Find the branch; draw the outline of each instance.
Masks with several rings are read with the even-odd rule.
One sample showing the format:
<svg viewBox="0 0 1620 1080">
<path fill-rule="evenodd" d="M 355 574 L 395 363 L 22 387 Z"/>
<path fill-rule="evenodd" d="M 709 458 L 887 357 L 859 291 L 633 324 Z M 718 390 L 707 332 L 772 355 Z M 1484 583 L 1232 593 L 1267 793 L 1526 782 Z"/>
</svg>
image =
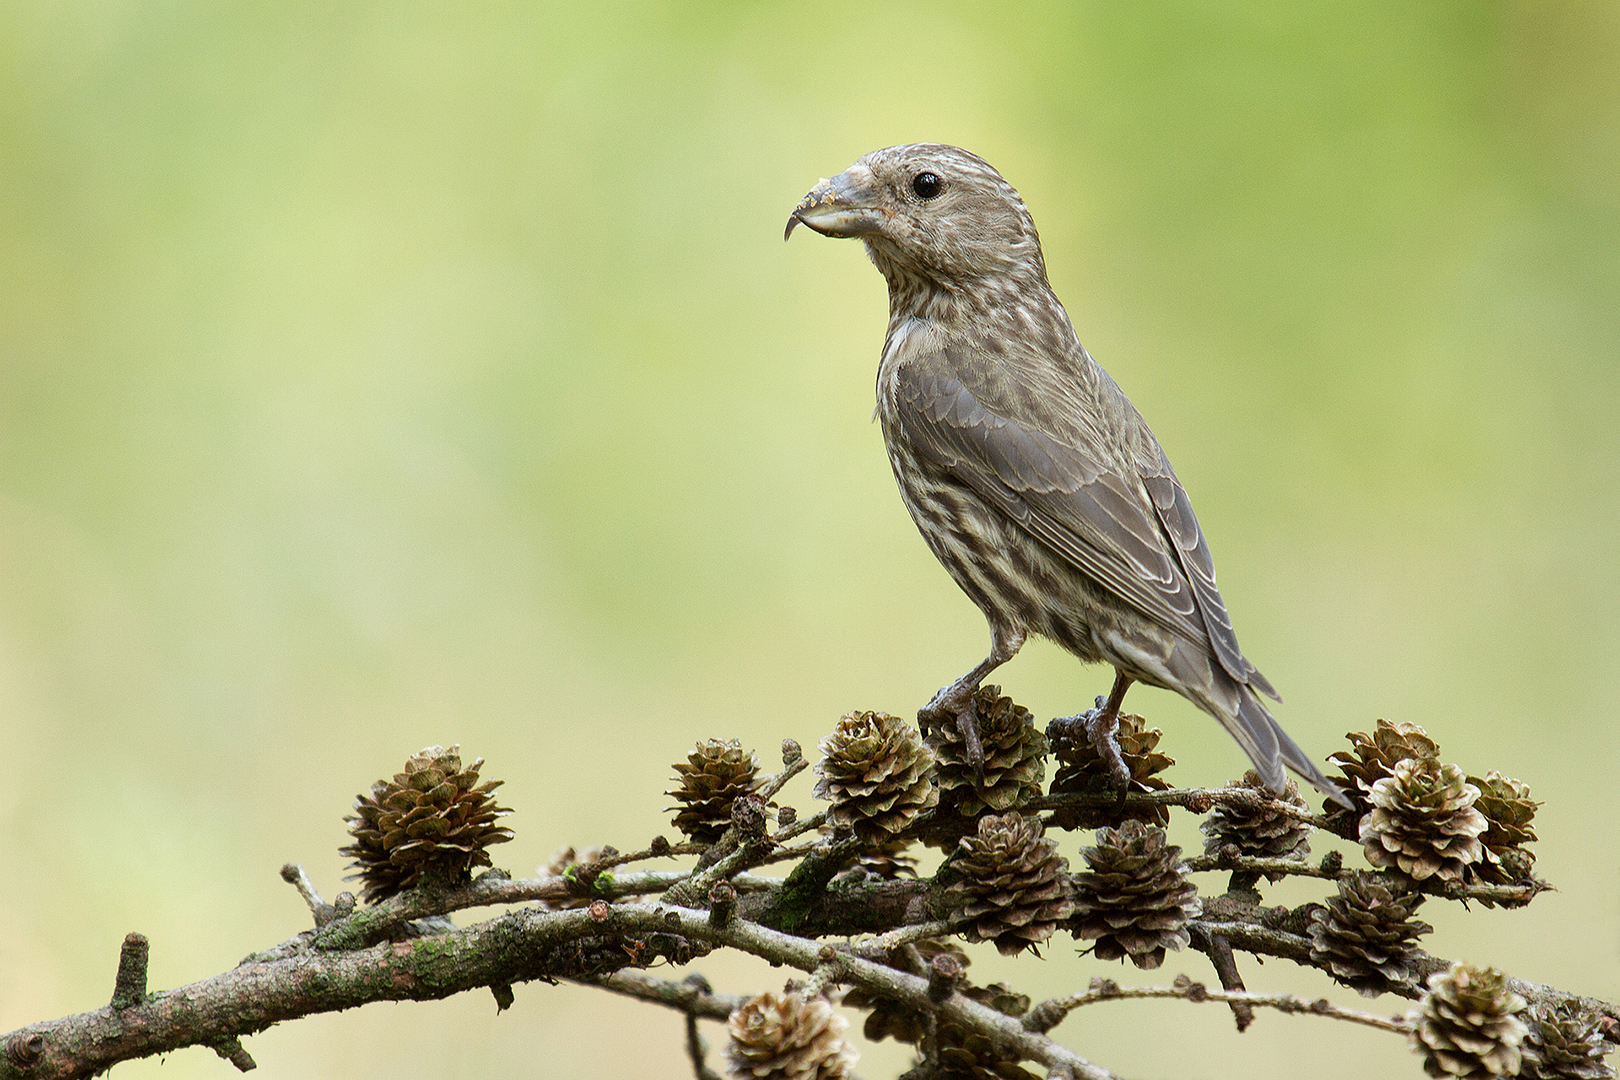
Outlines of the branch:
<svg viewBox="0 0 1620 1080">
<path fill-rule="evenodd" d="M 122 1009 L 111 1006 L 22 1029 L 6 1039 L 30 1050 L 25 1073 L 12 1054 L 0 1059 L 0 1080 L 52 1080 L 92 1076 L 118 1062 L 202 1044 L 248 1061 L 232 1040 L 264 1030 L 280 1021 L 382 1001 L 441 999 L 461 991 L 539 979 L 581 979 L 661 957 L 684 963 L 708 948 L 666 931 L 657 916 L 646 914 L 628 926 L 605 927 L 607 903 L 590 909 L 549 912 L 530 907 L 440 935 L 346 951 L 307 946 L 297 953 L 266 960 L 251 958 L 229 972 L 146 998 Z"/>
<path fill-rule="evenodd" d="M 0 1080 L 62 1080 L 92 1076 L 119 1062 L 199 1045 L 232 1049 L 232 1041 L 285 1020 L 387 1000 L 434 1000 L 466 990 L 541 979 L 599 982 L 618 992 L 651 997 L 695 1014 L 697 993 L 682 1006 L 680 995 L 646 980 L 606 978 L 613 969 L 665 958 L 682 964 L 716 946 L 728 946 L 811 973 L 824 968 L 830 981 L 859 986 L 917 1009 L 935 1008 L 957 1023 L 1050 1068 L 1065 1067 L 1080 1080 L 1114 1080 L 1114 1075 L 1004 1015 L 956 993 L 937 1005 L 929 997 L 927 980 L 817 943 L 736 919 L 721 927 L 713 925 L 708 912 L 648 904 L 614 906 L 599 900 L 587 910 L 546 911 L 528 906 L 475 925 L 434 936 L 346 951 L 309 946 L 296 954 L 265 960 L 251 958 L 229 972 L 161 994 L 119 1011 L 111 1006 L 20 1029 L 4 1041 L 27 1052 L 26 1074 L 14 1058 L 0 1060 Z"/>
</svg>

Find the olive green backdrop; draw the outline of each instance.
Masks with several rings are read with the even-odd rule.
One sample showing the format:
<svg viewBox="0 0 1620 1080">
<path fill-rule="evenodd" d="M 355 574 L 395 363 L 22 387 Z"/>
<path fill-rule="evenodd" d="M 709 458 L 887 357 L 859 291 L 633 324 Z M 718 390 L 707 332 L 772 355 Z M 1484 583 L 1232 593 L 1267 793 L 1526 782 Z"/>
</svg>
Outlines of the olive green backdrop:
<svg viewBox="0 0 1620 1080">
<path fill-rule="evenodd" d="M 668 766 L 702 736 L 813 743 L 852 707 L 908 712 L 984 653 L 984 624 L 914 535 L 869 417 L 886 295 L 857 245 L 780 232 L 801 193 L 869 149 L 939 139 L 981 152 L 1023 191 L 1045 238 L 1051 277 L 1089 348 L 1148 416 L 1195 498 L 1246 650 L 1285 693 L 1284 724 L 1319 757 L 1380 716 L 1421 723 L 1469 771 L 1503 768 L 1543 797 L 1539 869 L 1561 888 L 1520 913 L 1428 905 L 1431 949 L 1593 994 L 1620 998 L 1617 684 L 1620 680 L 1620 8 L 1608 3 L 712 5 L 368 4 L 68 0 L 0 6 L 0 1031 L 106 1002 L 123 933 L 150 935 L 154 988 L 204 978 L 305 927 L 307 912 L 276 870 L 299 860 L 329 895 L 341 889 L 343 817 L 354 794 L 425 744 L 458 742 L 501 778 L 517 836 L 498 861 L 527 875 L 563 843 L 635 845 L 664 831 Z M 581 990 L 533 985 L 499 1018 L 487 994 L 297 1021 L 249 1041 L 265 1077 L 687 1077 L 678 1017 Z M 1059 1030 L 1066 1043 L 1130 1076 L 1418 1076 L 1418 1061 L 1388 1035 L 1270 1014 L 1240 1039 L 1224 1010 L 1157 1001 L 1088 1009 Z M 1244 767 L 1234 743 L 1174 695 L 1139 689 L 1130 704 L 1164 728 L 1181 783 L 1222 783 Z M 999 680 L 1043 719 L 1084 706 L 1109 678 L 1039 643 Z M 1197 954 L 1150 974 L 1106 968 L 1063 943 L 1010 968 L 976 951 L 975 973 L 1015 972 L 1034 994 L 1073 990 L 1099 972 L 1146 983 L 1211 973 Z M 117 1070 L 120 1077 L 224 1077 L 229 1065 L 196 1049 Z M 1310 973 L 1247 962 L 1250 986 L 1359 1000 Z M 783 974 L 735 960 L 698 965 L 725 991 L 778 986 Z M 861 1066 L 869 1079 L 900 1072 L 905 1056 L 886 1043 Z"/>
</svg>

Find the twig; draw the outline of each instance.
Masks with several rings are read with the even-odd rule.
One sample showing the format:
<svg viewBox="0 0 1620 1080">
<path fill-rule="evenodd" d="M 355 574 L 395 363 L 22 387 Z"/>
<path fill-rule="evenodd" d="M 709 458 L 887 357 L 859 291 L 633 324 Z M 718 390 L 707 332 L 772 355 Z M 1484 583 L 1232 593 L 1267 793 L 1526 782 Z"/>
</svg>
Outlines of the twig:
<svg viewBox="0 0 1620 1080">
<path fill-rule="evenodd" d="M 554 880 L 524 883 L 489 874 L 459 889 L 413 890 L 297 937 L 221 975 L 117 1009 L 110 1007 L 20 1029 L 0 1039 L 0 1080 L 62 1080 L 93 1075 L 120 1061 L 168 1052 L 189 1045 L 221 1046 L 283 1020 L 385 1000 L 432 1000 L 470 989 L 541 979 L 598 981 L 607 988 L 709 1016 L 729 1012 L 731 1001 L 673 1002 L 667 985 L 610 972 L 667 958 L 683 962 L 716 946 L 735 948 L 809 972 L 836 959 L 838 980 L 926 1013 L 933 1007 L 944 1018 L 1055 1071 L 1065 1067 L 1084 1080 L 1104 1080 L 1112 1074 L 994 1010 L 954 992 L 935 1005 L 928 980 L 862 955 L 939 931 L 945 924 L 918 922 L 830 956 L 827 944 L 760 926 L 739 901 L 738 915 L 722 926 L 710 925 L 709 912 L 644 903 L 611 904 L 598 898 L 589 908 L 550 912 L 531 906 L 429 938 L 389 942 L 376 936 L 380 929 L 463 907 L 514 902 L 516 898 L 567 895 Z M 1195 943 L 1222 937 L 1235 948 L 1309 962 L 1309 940 L 1293 929 L 1309 909 L 1266 909 L 1212 897 L 1213 914 L 1192 923 Z M 849 933 L 839 926 L 862 924 L 878 909 L 893 918 L 913 917 L 935 886 L 928 882 L 887 883 L 872 890 L 835 894 L 835 899 L 861 910 L 841 914 L 828 899 L 817 918 L 817 933 Z M 1204 992 L 1204 998 L 1356 1019 L 1361 1015 L 1276 996 Z M 1540 1004 L 1570 1001 L 1614 1019 L 1615 1006 L 1514 979 L 1513 990 Z M 1133 996 L 1192 996 L 1196 991 L 1186 988 L 1133 992 Z M 790 890 L 784 881 L 759 898 L 762 909 Z M 1445 967 L 1446 960 L 1423 958 L 1419 975 Z M 1093 999 L 1083 995 L 1047 1009 L 1061 1012 Z M 659 875 L 625 875 L 645 885 Z M 1418 997 L 1416 985 L 1396 991 Z M 870 898 L 893 893 L 880 905 Z"/>
<path fill-rule="evenodd" d="M 1028 800 L 1021 808 L 1025 813 L 1071 807 L 1134 807 L 1177 806 L 1202 814 L 1219 805 L 1286 816 L 1328 831 L 1326 818 L 1296 805 L 1263 795 L 1253 788 L 1175 788 L 1150 792 L 1132 791 L 1122 799 L 1115 793 L 1058 793 Z"/>
<path fill-rule="evenodd" d="M 747 1000 L 744 996 L 715 994 L 705 980 L 701 987 L 693 982 L 694 976 L 678 982 L 656 978 L 641 971 L 628 969 L 604 976 L 573 979 L 582 985 L 596 986 L 609 991 L 646 1002 L 661 1005 L 698 1018 L 723 1021 Z"/>
<path fill-rule="evenodd" d="M 331 921 L 335 914 L 333 906 L 324 901 L 301 865 L 287 862 L 280 870 L 282 879 L 294 885 L 310 909 L 316 926 L 320 927 Z"/>
<path fill-rule="evenodd" d="M 118 1062 L 200 1045 L 214 1048 L 240 1067 L 252 1059 L 231 1042 L 282 1021 L 387 1000 L 437 1000 L 466 990 L 542 979 L 581 978 L 601 969 L 666 958 L 683 962 L 708 947 L 668 930 L 658 909 L 642 907 L 640 916 L 609 929 L 612 906 L 598 900 L 602 910 L 543 911 L 531 906 L 435 937 L 380 944 L 369 948 L 341 951 L 305 947 L 269 960 L 250 959 L 232 970 L 171 991 L 150 994 L 125 1008 L 107 1007 L 24 1028 L 3 1038 L 7 1052 L 0 1056 L 0 1080 L 73 1080 L 102 1072 Z"/>
<path fill-rule="evenodd" d="M 960 1025 L 1049 1068 L 1065 1064 L 1079 1080 L 1117 1080 L 1114 1074 L 1049 1039 L 1028 1030 L 1017 1020 L 958 993 L 935 1005 L 928 996 L 928 980 L 844 952 L 838 956 L 838 981 L 862 986 L 878 995 L 920 1010 L 933 1008 Z M 706 912 L 666 910 L 661 916 L 666 925 L 683 934 L 704 939 L 714 945 L 729 946 L 810 972 L 827 961 L 825 946 L 739 919 L 720 930 L 709 926 Z M 637 904 L 638 914 L 645 907 Z M 628 914 L 629 908 L 616 909 Z"/>
<path fill-rule="evenodd" d="M 1386 879 L 1392 888 L 1402 891 L 1412 890 L 1447 899 L 1488 901 L 1511 906 L 1522 906 L 1540 893 L 1554 888 L 1549 883 L 1536 879 L 1520 885 L 1447 882 L 1431 879 L 1419 882 L 1403 876 L 1345 867 L 1340 863 L 1325 865 L 1319 862 L 1279 858 L 1266 858 L 1219 852 L 1183 858 L 1183 864 L 1189 872 L 1229 871 L 1280 876 L 1302 876 L 1333 880 L 1347 880 L 1359 872 Z"/>
<path fill-rule="evenodd" d="M 821 996 L 825 993 L 825 987 L 829 982 L 835 985 L 839 982 L 839 966 L 836 961 L 834 950 L 829 946 L 823 946 L 823 952 L 829 959 L 816 967 L 803 982 L 800 992 L 806 1000 Z"/>
<path fill-rule="evenodd" d="M 658 858 L 700 854 L 708 845 L 696 843 L 671 844 L 666 841 L 658 843 L 663 837 L 658 837 L 648 848 L 629 853 L 614 853 L 594 861 L 590 865 L 607 869 L 635 862 Z"/>
<path fill-rule="evenodd" d="M 848 950 L 855 955 L 880 961 L 895 949 L 920 940 L 947 936 L 953 932 L 953 925 L 950 921 L 939 920 L 900 927 L 895 930 L 860 941 L 851 945 Z"/>
<path fill-rule="evenodd" d="M 767 835 L 763 800 L 737 799 L 732 810 L 733 823 L 710 851 L 731 847 L 725 854 L 708 866 L 700 864 L 699 869 L 683 880 L 672 885 L 663 895 L 667 902 L 681 906 L 693 906 L 707 898 L 714 886 L 761 862 L 774 847 L 774 841 Z"/>
<path fill-rule="evenodd" d="M 782 746 L 783 769 L 768 780 L 758 789 L 757 794 L 763 801 L 768 802 L 795 776 L 806 768 L 808 763 L 803 754 L 800 744 L 794 739 L 783 739 Z"/>
<path fill-rule="evenodd" d="M 1349 878 L 1355 870 L 1324 868 L 1319 862 L 1282 858 L 1266 858 L 1219 852 L 1210 854 L 1190 856 L 1181 861 L 1189 872 L 1231 871 L 1278 876 L 1301 876 L 1337 880 Z"/>
<path fill-rule="evenodd" d="M 1217 934 L 1204 932 L 1208 945 L 1206 952 L 1214 967 L 1225 991 L 1243 994 L 1247 989 L 1239 973 L 1231 947 L 1225 938 Z M 1254 1013 L 1251 1005 L 1243 1001 L 1231 1001 L 1231 1008 L 1239 1033 L 1246 1031 L 1254 1022 Z"/>
<path fill-rule="evenodd" d="M 813 842 L 785 847 L 780 847 L 764 855 L 759 861 L 759 865 L 764 865 L 804 858 L 821 846 L 825 846 L 829 841 L 822 839 Z M 781 836 L 779 832 L 773 839 Z"/>
<path fill-rule="evenodd" d="M 692 1065 L 695 1080 L 724 1080 L 721 1076 L 707 1066 L 706 1060 L 708 1045 L 701 1035 L 698 1028 L 698 1013 L 688 1008 L 686 1015 L 686 1030 L 688 1055 Z M 712 988 L 705 977 L 697 973 L 692 973 L 683 982 L 702 997 L 712 995 Z"/>
<path fill-rule="evenodd" d="M 722 1076 L 707 1066 L 706 1059 L 708 1045 L 699 1032 L 696 1014 L 687 1014 L 686 1021 L 687 1048 L 696 1080 L 724 1080 Z"/>
<path fill-rule="evenodd" d="M 1032 1031 L 1047 1032 L 1076 1008 L 1100 1002 L 1125 999 L 1177 998 L 1198 1002 L 1208 1001 L 1234 1003 L 1271 1008 L 1288 1013 L 1318 1015 L 1360 1024 L 1396 1034 L 1408 1034 L 1411 1029 L 1405 1020 L 1337 1006 L 1324 999 L 1309 1001 L 1290 994 L 1266 994 L 1212 989 L 1179 975 L 1173 986 L 1122 987 L 1110 979 L 1094 979 L 1089 991 L 1061 998 L 1049 999 L 1027 1013 L 1023 1023 Z"/>
<path fill-rule="evenodd" d="M 805 818 L 797 819 L 793 824 L 777 831 L 774 835 L 774 839 L 779 843 L 783 843 L 805 833 L 819 829 L 828 819 L 828 811 L 824 810 Z"/>
</svg>

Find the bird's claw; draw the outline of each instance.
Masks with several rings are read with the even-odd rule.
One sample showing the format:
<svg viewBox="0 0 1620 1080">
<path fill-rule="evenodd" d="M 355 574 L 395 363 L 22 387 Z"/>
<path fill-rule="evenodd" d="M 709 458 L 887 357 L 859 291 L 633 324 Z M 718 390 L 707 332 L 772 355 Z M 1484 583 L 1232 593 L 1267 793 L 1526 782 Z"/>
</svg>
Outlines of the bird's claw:
<svg viewBox="0 0 1620 1080">
<path fill-rule="evenodd" d="M 1082 713 L 1053 719 L 1047 727 L 1047 738 L 1053 742 L 1062 737 L 1078 743 L 1082 736 L 1096 751 L 1120 792 L 1122 802 L 1129 791 L 1132 778 L 1131 772 L 1122 755 L 1118 741 L 1118 716 L 1117 711 L 1110 716 L 1106 707 L 1107 699 L 1100 694 L 1095 700 L 1095 707 Z"/>
<path fill-rule="evenodd" d="M 925 730 L 928 726 L 941 723 L 949 718 L 953 719 L 972 709 L 972 698 L 977 686 L 966 686 L 959 682 L 942 688 L 938 691 L 928 704 L 919 709 L 917 717 L 919 723 Z"/>
<path fill-rule="evenodd" d="M 941 689 L 930 702 L 919 710 L 917 716 L 920 728 L 926 733 L 930 726 L 943 726 L 947 721 L 952 722 L 963 739 L 966 757 L 974 771 L 978 787 L 981 791 L 985 786 L 984 756 L 978 725 L 978 716 L 972 699 L 978 687 L 958 682 Z"/>
</svg>

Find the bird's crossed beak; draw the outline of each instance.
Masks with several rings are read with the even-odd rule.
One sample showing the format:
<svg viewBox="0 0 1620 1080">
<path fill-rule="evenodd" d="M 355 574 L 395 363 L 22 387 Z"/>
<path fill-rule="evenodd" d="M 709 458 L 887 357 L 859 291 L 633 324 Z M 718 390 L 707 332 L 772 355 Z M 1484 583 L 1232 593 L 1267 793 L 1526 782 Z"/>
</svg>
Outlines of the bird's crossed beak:
<svg viewBox="0 0 1620 1080">
<path fill-rule="evenodd" d="M 878 205 L 871 172 L 863 166 L 857 165 L 834 177 L 821 180 L 800 202 L 787 223 L 783 239 L 787 239 L 801 222 L 822 235 L 841 238 L 856 237 L 880 231 L 889 214 Z"/>
</svg>

